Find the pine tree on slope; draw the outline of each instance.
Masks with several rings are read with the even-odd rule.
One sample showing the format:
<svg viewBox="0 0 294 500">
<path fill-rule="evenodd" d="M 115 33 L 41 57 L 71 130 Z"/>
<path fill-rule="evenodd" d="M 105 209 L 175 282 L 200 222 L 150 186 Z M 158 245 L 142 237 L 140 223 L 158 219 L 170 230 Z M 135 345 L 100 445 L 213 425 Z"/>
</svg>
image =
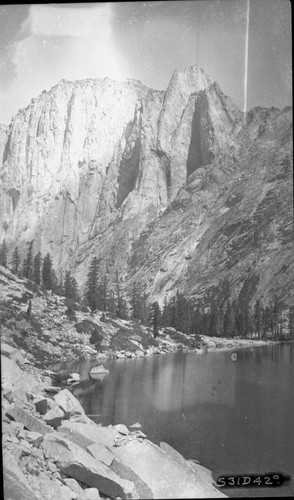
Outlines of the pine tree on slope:
<svg viewBox="0 0 294 500">
<path fill-rule="evenodd" d="M 86 302 L 93 311 L 97 310 L 99 301 L 99 286 L 98 279 L 99 277 L 98 260 L 96 256 L 92 260 L 87 277 L 85 288 L 85 298 Z"/>
<path fill-rule="evenodd" d="M 6 268 L 7 266 L 7 248 L 5 240 L 4 239 L 0 250 L 0 265 L 1 265 Z"/>
<path fill-rule="evenodd" d="M 31 240 L 30 244 L 29 242 L 29 246 L 26 257 L 25 258 L 23 264 L 23 268 L 22 273 L 24 278 L 28 279 L 32 279 L 33 273 L 33 248 L 34 240 Z"/>
<path fill-rule="evenodd" d="M 36 284 L 39 285 L 41 284 L 41 277 L 42 261 L 41 254 L 39 251 L 34 258 L 33 265 L 33 279 Z"/>
<path fill-rule="evenodd" d="M 11 266 L 11 271 L 16 275 L 18 275 L 20 273 L 20 269 L 21 259 L 19 253 L 18 247 L 16 246 L 13 252 Z"/>
<path fill-rule="evenodd" d="M 42 275 L 42 279 L 44 287 L 48 290 L 52 290 L 53 278 L 53 268 L 51 256 L 48 252 L 44 259 L 43 264 Z"/>
<path fill-rule="evenodd" d="M 158 302 L 153 302 L 151 306 L 150 317 L 150 323 L 153 329 L 153 333 L 155 339 L 159 334 L 160 321 L 161 313 Z"/>
</svg>

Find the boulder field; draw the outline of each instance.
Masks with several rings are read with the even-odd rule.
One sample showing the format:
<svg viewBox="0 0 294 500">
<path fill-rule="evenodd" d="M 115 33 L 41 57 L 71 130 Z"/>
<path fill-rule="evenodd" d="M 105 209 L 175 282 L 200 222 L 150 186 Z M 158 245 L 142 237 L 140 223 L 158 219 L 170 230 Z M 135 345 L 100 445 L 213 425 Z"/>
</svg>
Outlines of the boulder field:
<svg viewBox="0 0 294 500">
<path fill-rule="evenodd" d="M 2 407 L 4 496 L 6 500 L 95 500 L 101 498 L 112 499 L 213 498 L 226 496 L 214 486 L 212 476 L 209 470 L 196 463 L 188 461 L 166 443 L 162 443 L 158 446 L 149 441 L 138 425 L 129 429 L 122 424 L 105 427 L 95 424 L 86 414 L 78 401 L 69 390 L 52 386 L 50 377 L 45 370 L 38 368 L 18 350 L 7 344 L 2 344 L 1 350 L 2 382 Z"/>
</svg>

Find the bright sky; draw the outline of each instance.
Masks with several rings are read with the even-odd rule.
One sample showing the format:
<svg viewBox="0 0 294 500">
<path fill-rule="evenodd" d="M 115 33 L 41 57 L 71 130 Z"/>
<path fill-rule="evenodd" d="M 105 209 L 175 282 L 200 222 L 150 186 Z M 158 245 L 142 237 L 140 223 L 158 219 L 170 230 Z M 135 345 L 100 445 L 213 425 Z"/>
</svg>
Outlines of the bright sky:
<svg viewBox="0 0 294 500">
<path fill-rule="evenodd" d="M 51 4 L 5 5 L 0 6 L 0 123 L 8 123 L 16 112 L 44 90 L 48 90 L 61 79 L 103 78 L 107 76 L 117 80 L 129 78 L 139 79 L 146 85 L 159 90 L 166 89 L 173 71 L 195 64 L 203 68 L 213 81 L 217 80 L 223 92 L 231 97 L 242 110 L 247 102 L 247 110 L 257 105 L 283 107 L 292 103 L 291 9 L 290 0 L 175 0 L 169 1 Z"/>
</svg>

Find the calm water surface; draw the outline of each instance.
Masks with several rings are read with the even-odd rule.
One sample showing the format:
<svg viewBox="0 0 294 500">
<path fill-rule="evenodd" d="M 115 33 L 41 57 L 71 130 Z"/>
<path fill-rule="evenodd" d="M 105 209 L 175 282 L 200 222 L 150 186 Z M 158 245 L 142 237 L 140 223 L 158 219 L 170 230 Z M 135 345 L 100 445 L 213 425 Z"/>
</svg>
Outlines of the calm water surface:
<svg viewBox="0 0 294 500">
<path fill-rule="evenodd" d="M 260 474 L 271 472 L 294 473 L 294 343 L 238 350 L 234 351 L 216 351 L 205 354 L 192 354 L 176 353 L 131 360 L 83 361 L 66 367 L 67 372 L 80 372 L 82 382 L 71 389 L 89 415 L 101 414 L 92 419 L 105 425 L 121 423 L 129 425 L 135 422 L 140 422 L 149 439 L 156 443 L 164 440 L 188 458 L 195 459 L 212 470 L 215 480 L 219 475 Z M 230 496 L 294 496 L 293 481 L 286 487 L 270 489 L 223 490 Z M 101 363 L 111 372 L 101 381 L 89 379 L 90 368 Z"/>
</svg>

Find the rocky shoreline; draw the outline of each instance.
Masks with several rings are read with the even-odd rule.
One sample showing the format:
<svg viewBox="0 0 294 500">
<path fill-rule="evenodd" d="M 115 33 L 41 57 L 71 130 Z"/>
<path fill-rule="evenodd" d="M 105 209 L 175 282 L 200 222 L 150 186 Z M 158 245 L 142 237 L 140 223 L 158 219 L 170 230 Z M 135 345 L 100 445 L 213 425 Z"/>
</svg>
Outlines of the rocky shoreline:
<svg viewBox="0 0 294 500">
<path fill-rule="evenodd" d="M 172 328 L 161 329 L 158 338 L 154 339 L 151 329 L 135 321 L 127 321 L 99 312 L 93 314 L 79 309 L 69 318 L 64 298 L 44 293 L 29 281 L 20 279 L 4 268 L 0 268 L 2 301 L 1 306 L 1 335 L 3 456 L 5 500 L 94 500 L 98 498 L 208 498 L 225 495 L 214 487 L 211 472 L 197 463 L 187 460 L 166 443 L 153 444 L 140 429 L 128 429 L 123 425 L 103 427 L 93 422 L 85 413 L 80 404 L 68 389 L 52 386 L 54 374 L 48 370 L 53 364 L 84 359 L 97 360 L 97 364 L 108 358 L 137 358 L 179 351 L 205 354 L 212 349 L 235 349 L 260 345 L 268 345 L 269 341 L 245 339 L 228 339 L 198 336 L 192 338 Z M 27 311 L 30 300 L 32 312 L 29 317 Z"/>
<path fill-rule="evenodd" d="M 122 424 L 105 427 L 95 424 L 85 413 L 80 404 L 68 389 L 61 389 L 53 386 L 47 371 L 39 369 L 18 349 L 2 343 L 1 355 L 2 369 L 2 408 L 4 491 L 6 500 L 56 500 L 93 500 L 101 498 L 124 498 L 128 499 L 149 498 L 211 498 L 224 496 L 213 484 L 211 472 L 197 463 L 187 460 L 165 442 L 158 446 L 149 441 L 144 433 L 138 428 L 128 428 Z"/>
</svg>

